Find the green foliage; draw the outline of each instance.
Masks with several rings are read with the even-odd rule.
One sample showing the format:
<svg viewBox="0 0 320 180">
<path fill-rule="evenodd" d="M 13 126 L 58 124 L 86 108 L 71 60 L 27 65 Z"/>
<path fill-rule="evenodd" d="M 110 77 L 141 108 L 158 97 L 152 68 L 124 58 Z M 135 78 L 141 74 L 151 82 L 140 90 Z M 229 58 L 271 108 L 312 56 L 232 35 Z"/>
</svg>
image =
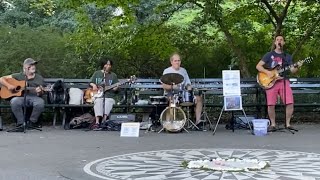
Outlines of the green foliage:
<svg viewBox="0 0 320 180">
<path fill-rule="evenodd" d="M 233 69 L 247 70 L 252 78 L 256 73 L 255 65 L 266 52 L 270 50 L 273 35 L 276 29 L 276 19 L 271 11 L 275 12 L 277 16 L 281 15 L 285 4 L 270 0 L 266 1 L 246 0 L 241 1 L 231 0 L 222 1 L 218 0 L 209 1 L 205 0 L 194 1 L 188 0 L 156 0 L 152 1 L 144 0 L 110 0 L 106 1 L 98 0 L 88 0 L 84 1 L 74 0 L 8 0 L 13 6 L 9 7 L 1 1 L 0 6 L 0 61 L 6 66 L 0 71 L 2 75 L 11 73 L 20 70 L 23 59 L 30 57 L 40 60 L 39 69 L 45 77 L 67 77 L 82 78 L 89 77 L 98 67 L 101 58 L 111 56 L 115 61 L 114 71 L 122 78 L 134 74 L 140 77 L 160 77 L 164 68 L 170 65 L 169 60 L 170 54 L 176 51 L 180 52 L 182 57 L 182 64 L 188 71 L 191 78 L 208 77 L 221 77 L 221 70 L 228 69 L 228 65 L 233 65 Z M 295 60 L 302 59 L 307 56 L 313 56 L 316 60 L 320 55 L 316 47 L 319 47 L 320 29 L 316 24 L 319 20 L 320 4 L 316 1 L 296 0 L 291 3 L 283 22 L 282 31 L 286 36 L 286 51 L 291 52 L 296 51 Z M 312 65 L 306 65 L 297 76 L 304 77 L 316 77 L 320 75 L 320 71 L 316 68 L 320 62 L 315 61 Z M 263 2 L 269 3 L 271 10 Z"/>
<path fill-rule="evenodd" d="M 33 58 L 39 61 L 38 68 L 41 74 L 45 77 L 79 77 L 77 73 L 79 71 L 77 67 L 77 58 L 73 55 L 73 51 L 71 47 L 66 47 L 66 43 L 64 37 L 59 34 L 60 33 L 55 32 L 50 28 L 45 28 L 45 27 L 37 29 L 31 28 L 27 26 L 19 26 L 16 28 L 1 26 L 0 29 L 0 61 L 4 66 L 0 71 L 0 75 L 6 75 L 21 71 L 22 65 L 23 60 L 29 57 Z"/>
</svg>

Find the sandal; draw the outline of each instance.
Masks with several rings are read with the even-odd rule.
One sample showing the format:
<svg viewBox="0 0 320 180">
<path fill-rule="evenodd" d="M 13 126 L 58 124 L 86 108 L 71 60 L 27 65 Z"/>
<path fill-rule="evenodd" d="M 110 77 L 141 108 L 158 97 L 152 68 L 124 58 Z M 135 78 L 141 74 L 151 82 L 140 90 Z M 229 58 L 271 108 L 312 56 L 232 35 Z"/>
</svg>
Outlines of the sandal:
<svg viewBox="0 0 320 180">
<path fill-rule="evenodd" d="M 276 127 L 274 126 L 269 126 L 267 131 L 269 132 L 273 132 L 276 131 Z"/>
</svg>

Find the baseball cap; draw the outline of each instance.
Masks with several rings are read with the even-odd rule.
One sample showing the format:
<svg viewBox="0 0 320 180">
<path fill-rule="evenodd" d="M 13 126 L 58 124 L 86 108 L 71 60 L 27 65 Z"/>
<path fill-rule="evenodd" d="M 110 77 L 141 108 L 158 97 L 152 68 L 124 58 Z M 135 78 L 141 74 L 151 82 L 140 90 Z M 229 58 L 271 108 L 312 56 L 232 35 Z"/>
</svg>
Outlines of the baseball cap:
<svg viewBox="0 0 320 180">
<path fill-rule="evenodd" d="M 26 65 L 31 65 L 39 63 L 38 62 L 31 58 L 26 58 L 28 59 L 25 59 L 23 64 Z"/>
</svg>

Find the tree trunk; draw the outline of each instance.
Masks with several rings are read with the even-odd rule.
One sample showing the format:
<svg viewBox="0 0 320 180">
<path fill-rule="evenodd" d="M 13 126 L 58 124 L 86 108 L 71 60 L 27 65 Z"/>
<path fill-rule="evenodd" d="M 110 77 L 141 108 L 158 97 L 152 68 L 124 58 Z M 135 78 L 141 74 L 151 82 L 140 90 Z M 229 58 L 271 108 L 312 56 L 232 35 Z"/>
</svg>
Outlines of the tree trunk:
<svg viewBox="0 0 320 180">
<path fill-rule="evenodd" d="M 229 32 L 228 28 L 225 27 L 221 19 L 218 19 L 217 21 L 222 31 L 225 35 L 228 43 L 232 49 L 239 59 L 239 67 L 242 77 L 246 78 L 250 77 L 250 73 L 248 69 L 248 67 L 246 61 L 247 58 L 246 57 L 242 52 L 241 48 L 238 47 L 233 38 L 231 33 Z"/>
</svg>

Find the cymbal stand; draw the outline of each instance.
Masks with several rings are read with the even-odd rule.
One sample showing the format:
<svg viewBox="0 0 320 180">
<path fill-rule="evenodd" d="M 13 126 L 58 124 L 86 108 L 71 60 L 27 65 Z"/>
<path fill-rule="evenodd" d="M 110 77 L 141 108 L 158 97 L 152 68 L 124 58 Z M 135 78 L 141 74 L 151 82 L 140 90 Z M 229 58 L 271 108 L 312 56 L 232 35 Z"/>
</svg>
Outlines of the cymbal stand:
<svg viewBox="0 0 320 180">
<path fill-rule="evenodd" d="M 189 106 L 185 106 L 187 110 L 187 128 L 189 128 L 189 130 L 192 126 L 198 130 L 199 130 L 199 128 L 190 118 L 190 107 Z"/>
<path fill-rule="evenodd" d="M 209 128 L 210 126 L 209 130 L 210 129 L 213 127 L 211 122 L 208 116 L 206 108 L 206 90 L 204 90 L 203 93 L 203 111 L 200 117 L 200 119 L 203 117 L 204 118 L 203 121 L 201 120 L 201 121 L 207 123 L 205 122 L 209 122 Z M 204 123 L 203 125 L 203 130 L 204 128 Z"/>
</svg>

